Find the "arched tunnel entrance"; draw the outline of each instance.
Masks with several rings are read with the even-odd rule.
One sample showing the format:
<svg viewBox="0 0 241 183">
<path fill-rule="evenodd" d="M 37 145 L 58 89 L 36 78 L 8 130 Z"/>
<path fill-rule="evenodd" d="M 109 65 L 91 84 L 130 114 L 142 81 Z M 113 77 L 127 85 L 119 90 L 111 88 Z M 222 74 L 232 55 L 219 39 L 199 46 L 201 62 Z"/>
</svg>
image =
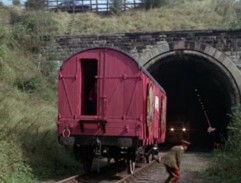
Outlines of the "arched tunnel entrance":
<svg viewBox="0 0 241 183">
<path fill-rule="evenodd" d="M 239 103 L 239 94 L 237 94 L 237 87 L 232 77 L 228 71 L 216 61 L 209 58 L 201 54 L 182 54 L 175 53 L 164 56 L 156 57 L 154 61 L 148 62 L 144 65 L 151 74 L 160 84 L 165 90 L 167 94 L 167 132 L 166 145 L 173 145 L 179 142 L 181 138 L 191 141 L 192 144 L 190 149 L 200 151 L 205 150 L 212 150 L 215 146 L 217 144 L 221 143 L 227 136 L 227 126 L 230 120 L 230 115 L 232 112 L 232 107 Z M 208 133 L 207 130 L 209 126 L 208 120 L 212 127 L 217 129 L 212 133 Z M 206 111 L 207 116 L 204 115 Z"/>
</svg>

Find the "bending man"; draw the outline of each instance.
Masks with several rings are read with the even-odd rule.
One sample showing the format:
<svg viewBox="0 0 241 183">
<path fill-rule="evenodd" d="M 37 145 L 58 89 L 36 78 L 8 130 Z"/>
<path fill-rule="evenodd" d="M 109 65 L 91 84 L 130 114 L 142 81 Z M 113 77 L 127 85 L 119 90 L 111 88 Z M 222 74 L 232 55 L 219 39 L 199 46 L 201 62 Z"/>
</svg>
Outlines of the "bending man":
<svg viewBox="0 0 241 183">
<path fill-rule="evenodd" d="M 169 176 L 166 180 L 165 183 L 177 183 L 180 178 L 180 165 L 182 156 L 184 152 L 188 147 L 190 144 L 190 142 L 182 140 L 180 145 L 179 145 L 172 147 L 170 151 L 162 157 L 162 161 L 166 169 L 169 174 Z"/>
</svg>

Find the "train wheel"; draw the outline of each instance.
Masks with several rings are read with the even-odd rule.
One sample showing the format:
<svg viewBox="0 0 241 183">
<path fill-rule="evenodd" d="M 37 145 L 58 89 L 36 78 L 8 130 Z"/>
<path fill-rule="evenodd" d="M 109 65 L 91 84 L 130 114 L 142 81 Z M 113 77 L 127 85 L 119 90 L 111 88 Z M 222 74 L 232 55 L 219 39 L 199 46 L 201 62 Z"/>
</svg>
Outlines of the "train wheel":
<svg viewBox="0 0 241 183">
<path fill-rule="evenodd" d="M 90 147 L 82 147 L 81 150 L 81 160 L 83 167 L 84 171 L 86 172 L 90 172 L 92 167 L 93 159 L 93 148 L 89 146 Z"/>
<path fill-rule="evenodd" d="M 136 165 L 135 161 L 136 160 L 134 160 L 130 158 L 130 160 L 129 158 L 127 162 L 128 166 L 128 172 L 129 174 L 133 174 L 135 170 L 135 163 Z"/>
<path fill-rule="evenodd" d="M 153 158 L 153 154 L 151 153 L 147 155 L 145 155 L 146 163 L 149 164 L 152 162 Z"/>
<path fill-rule="evenodd" d="M 80 147 L 75 145 L 73 151 L 73 155 L 74 153 L 75 158 L 77 161 L 81 161 L 81 148 Z"/>
<path fill-rule="evenodd" d="M 82 160 L 83 166 L 83 168 L 85 172 L 90 172 L 92 167 L 93 157 L 86 157 L 86 158 Z"/>
</svg>

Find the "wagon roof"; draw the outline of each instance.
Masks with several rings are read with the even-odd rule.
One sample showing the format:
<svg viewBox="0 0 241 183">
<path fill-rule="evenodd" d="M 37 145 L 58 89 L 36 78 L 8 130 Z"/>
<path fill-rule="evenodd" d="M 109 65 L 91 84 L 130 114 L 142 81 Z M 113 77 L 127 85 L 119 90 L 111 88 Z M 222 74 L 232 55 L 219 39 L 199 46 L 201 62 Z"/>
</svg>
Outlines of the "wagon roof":
<svg viewBox="0 0 241 183">
<path fill-rule="evenodd" d="M 77 55 L 90 50 L 105 49 L 112 50 L 120 53 L 125 55 L 130 58 L 134 63 L 135 61 L 135 63 L 139 69 L 149 77 L 164 93 L 166 93 L 162 86 L 156 81 L 153 77 L 144 67 L 140 65 L 138 61 L 129 54 L 117 48 L 109 47 L 92 47 L 94 48 L 90 48 L 84 49 L 74 54 L 66 59 L 63 63 L 61 67 L 62 68 L 66 62 L 68 62 L 69 59 Z"/>
</svg>

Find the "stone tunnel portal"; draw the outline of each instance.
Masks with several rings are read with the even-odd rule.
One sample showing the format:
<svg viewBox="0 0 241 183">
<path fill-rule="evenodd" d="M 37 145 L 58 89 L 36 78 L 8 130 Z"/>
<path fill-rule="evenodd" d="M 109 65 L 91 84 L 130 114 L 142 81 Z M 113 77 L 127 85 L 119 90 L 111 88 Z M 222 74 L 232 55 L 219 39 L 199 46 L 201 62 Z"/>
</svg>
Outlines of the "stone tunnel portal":
<svg viewBox="0 0 241 183">
<path fill-rule="evenodd" d="M 240 101 L 233 79 L 224 68 L 213 61 L 198 54 L 175 54 L 177 53 L 158 58 L 153 61 L 146 64 L 146 68 L 165 90 L 167 94 L 167 138 L 166 143 L 170 145 L 176 144 L 181 137 L 192 142 L 190 149 L 199 150 L 212 150 L 216 143 L 220 143 L 227 136 L 226 132 L 233 106 Z M 212 127 L 217 129 L 212 133 L 208 133 L 207 130 L 209 126 L 208 120 Z M 173 136 L 174 132 L 170 131 L 172 127 L 178 128 L 178 123 L 180 128 L 175 133 L 180 135 Z M 181 131 L 184 126 L 186 128 L 186 132 Z M 207 117 L 205 117 L 205 112 L 206 110 Z M 180 127 L 180 122 L 182 126 Z"/>
</svg>

